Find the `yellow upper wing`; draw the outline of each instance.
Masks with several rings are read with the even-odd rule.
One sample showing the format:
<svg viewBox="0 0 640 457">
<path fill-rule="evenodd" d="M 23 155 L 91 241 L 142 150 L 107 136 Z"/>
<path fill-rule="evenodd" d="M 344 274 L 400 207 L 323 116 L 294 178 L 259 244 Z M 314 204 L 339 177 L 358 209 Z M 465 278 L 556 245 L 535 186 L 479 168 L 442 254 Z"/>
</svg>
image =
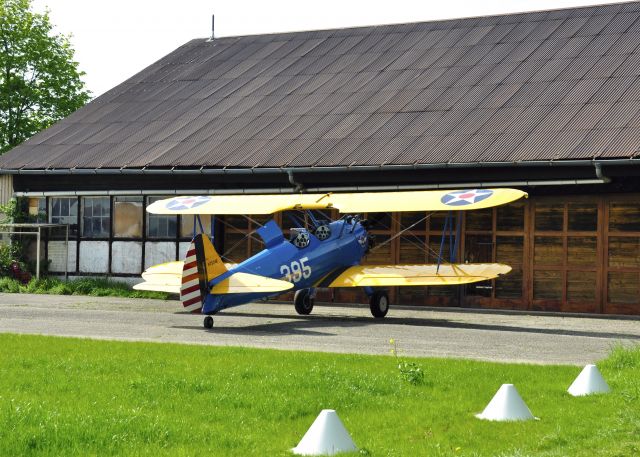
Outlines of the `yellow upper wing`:
<svg viewBox="0 0 640 457">
<path fill-rule="evenodd" d="M 361 287 L 365 286 L 376 287 L 401 286 L 437 286 L 465 284 L 492 279 L 511 271 L 511 266 L 495 263 L 486 264 L 443 264 L 438 268 L 435 264 L 423 265 L 364 265 L 350 267 L 328 284 L 318 283 L 324 287 Z"/>
<path fill-rule="evenodd" d="M 502 205 L 527 196 L 525 192 L 515 189 L 502 188 L 498 189 L 478 189 L 419 191 L 307 194 L 236 195 L 223 195 L 178 197 L 156 201 L 147 207 L 147 211 L 154 214 L 272 214 L 280 211 L 310 209 L 336 209 L 343 213 L 386 212 L 399 211 L 427 211 L 472 210 Z"/>
</svg>

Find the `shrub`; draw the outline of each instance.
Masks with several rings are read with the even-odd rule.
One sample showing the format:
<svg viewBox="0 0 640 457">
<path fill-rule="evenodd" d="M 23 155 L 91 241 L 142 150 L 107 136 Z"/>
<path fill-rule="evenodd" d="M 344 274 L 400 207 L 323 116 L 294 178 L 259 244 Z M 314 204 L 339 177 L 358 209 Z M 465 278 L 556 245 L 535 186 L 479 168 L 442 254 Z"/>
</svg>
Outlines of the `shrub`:
<svg viewBox="0 0 640 457">
<path fill-rule="evenodd" d="M 395 357 L 398 363 L 398 367 L 400 378 L 412 385 L 423 385 L 425 382 L 425 377 L 424 372 L 420 366 L 416 363 L 407 361 L 398 357 L 397 344 L 394 339 L 390 339 L 389 342 L 392 346 L 391 352 Z"/>
<path fill-rule="evenodd" d="M 71 280 L 67 282 L 53 278 L 33 279 L 27 284 L 23 285 L 18 281 L 12 278 L 6 277 L 0 277 L 0 292 L 11 293 L 23 293 L 69 295 L 110 296 L 136 298 L 168 299 L 171 294 L 160 292 L 136 291 L 131 288 L 128 284 L 103 278 L 84 278 L 76 280 Z"/>
</svg>

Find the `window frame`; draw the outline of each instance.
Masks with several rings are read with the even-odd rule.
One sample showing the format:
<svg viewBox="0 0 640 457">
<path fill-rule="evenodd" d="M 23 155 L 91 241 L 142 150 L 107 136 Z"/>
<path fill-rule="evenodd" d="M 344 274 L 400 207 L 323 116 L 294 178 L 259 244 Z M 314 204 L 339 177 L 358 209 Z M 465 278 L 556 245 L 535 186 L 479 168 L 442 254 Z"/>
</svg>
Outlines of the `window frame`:
<svg viewBox="0 0 640 457">
<path fill-rule="evenodd" d="M 80 211 L 81 215 L 80 220 L 80 236 L 81 240 L 112 240 L 112 217 L 113 219 L 112 211 L 113 207 L 110 196 L 83 196 L 80 200 Z M 102 220 L 100 221 L 106 220 L 106 235 L 96 236 L 92 233 L 88 235 L 85 232 L 85 219 L 92 219 L 96 217 Z M 86 216 L 87 207 L 85 203 L 89 200 L 93 200 L 102 199 L 108 201 L 108 207 L 106 213 L 106 215 L 102 214 L 98 216 L 90 215 L 92 216 Z M 90 210 L 93 214 L 93 203 Z M 101 225 L 103 225 L 102 221 Z"/>
<path fill-rule="evenodd" d="M 118 195 L 111 198 L 110 203 L 111 207 L 109 211 L 111 215 L 110 226 L 110 237 L 115 241 L 130 241 L 128 240 L 141 241 L 144 239 L 144 224 L 145 200 L 143 196 L 138 196 L 134 195 L 128 196 L 122 196 Z M 118 236 L 116 232 L 117 203 L 140 203 L 140 218 L 139 222 L 140 228 L 140 236 Z"/>
<path fill-rule="evenodd" d="M 70 239 L 75 238 L 80 234 L 80 203 L 78 197 L 74 196 L 68 197 L 64 196 L 49 197 L 47 203 L 48 212 L 47 215 L 47 222 L 55 224 L 69 224 L 69 235 Z M 54 200 L 66 200 L 75 201 L 76 209 L 76 215 L 54 215 Z M 58 220 L 54 221 L 53 219 L 58 217 L 63 218 L 70 218 L 75 217 L 75 223 L 71 222 Z M 52 236 L 51 239 L 56 239 L 59 237 Z M 70 204 L 69 209 L 73 206 Z"/>
<path fill-rule="evenodd" d="M 146 211 L 146 208 L 154 202 L 163 199 L 170 198 L 170 196 L 145 195 L 143 203 L 143 213 L 144 211 L 143 220 L 144 227 L 143 234 L 143 238 L 147 241 L 175 241 L 179 239 L 185 239 L 180 236 L 181 222 L 181 217 L 178 215 L 166 215 L 152 214 Z M 154 219 L 167 220 L 167 229 L 170 225 L 169 220 L 173 219 L 175 222 L 175 229 L 173 234 L 168 234 L 165 236 L 154 236 L 150 235 L 151 221 Z"/>
</svg>

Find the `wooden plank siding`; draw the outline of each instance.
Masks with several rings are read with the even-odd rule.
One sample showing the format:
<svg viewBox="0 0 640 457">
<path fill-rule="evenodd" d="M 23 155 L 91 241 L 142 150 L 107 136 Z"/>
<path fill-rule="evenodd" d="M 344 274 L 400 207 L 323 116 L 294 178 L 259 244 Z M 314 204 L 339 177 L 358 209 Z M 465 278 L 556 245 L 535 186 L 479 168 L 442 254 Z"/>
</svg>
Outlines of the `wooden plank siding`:
<svg viewBox="0 0 640 457">
<path fill-rule="evenodd" d="M 510 264 L 514 268 L 510 274 L 497 280 L 456 287 L 421 287 L 391 288 L 390 295 L 394 303 L 405 305 L 452 306 L 504 309 L 621 314 L 640 314 L 640 199 L 638 195 L 538 196 L 506 206 L 463 214 L 457 258 L 471 262 L 498 262 Z M 436 262 L 440 249 L 445 213 L 390 213 L 380 217 L 373 231 L 378 246 L 394 236 L 392 240 L 366 257 L 366 263 L 409 263 Z M 360 289 L 339 289 L 322 292 L 319 298 L 339 302 L 367 302 L 366 296 Z M 449 240 L 447 235 L 443 243 L 444 259 L 449 259 Z M 250 255 L 248 242 L 237 254 Z M 285 220 L 283 226 L 285 230 L 292 225 Z M 414 224 L 410 229 L 397 236 L 399 232 Z"/>
<path fill-rule="evenodd" d="M 10 201 L 13 196 L 13 175 L 0 175 L 0 205 L 6 205 Z"/>
</svg>

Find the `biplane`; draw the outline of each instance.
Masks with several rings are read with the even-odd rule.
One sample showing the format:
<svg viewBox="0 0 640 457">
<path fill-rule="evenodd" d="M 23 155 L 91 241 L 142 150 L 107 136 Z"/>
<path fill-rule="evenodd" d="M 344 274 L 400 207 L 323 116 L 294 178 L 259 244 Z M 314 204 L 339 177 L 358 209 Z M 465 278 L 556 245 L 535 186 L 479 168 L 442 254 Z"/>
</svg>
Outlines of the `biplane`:
<svg viewBox="0 0 640 457">
<path fill-rule="evenodd" d="M 498 263 L 455 263 L 455 254 L 460 224 L 454 221 L 454 214 L 506 204 L 528 195 L 517 189 L 500 188 L 494 189 L 305 194 L 245 195 L 218 195 L 177 197 L 156 201 L 147 208 L 148 213 L 166 215 L 194 215 L 194 235 L 183 261 L 171 262 L 150 267 L 142 275 L 144 282 L 136 285 L 135 289 L 177 292 L 186 311 L 204 314 L 204 328 L 212 328 L 214 314 L 224 309 L 294 291 L 294 306 L 297 313 L 305 316 L 312 312 L 317 288 L 362 287 L 369 298 L 371 314 L 378 319 L 384 317 L 389 309 L 389 297 L 384 288 L 394 286 L 434 286 L 459 285 L 489 280 L 508 273 L 512 267 Z M 361 214 L 414 211 L 429 212 L 448 211 L 439 254 L 435 264 L 403 264 L 363 265 L 363 258 L 376 247 L 371 232 L 372 221 L 363 218 Z M 226 263 L 216 250 L 209 235 L 205 233 L 199 219 L 201 215 L 232 215 L 273 214 L 287 211 L 295 224 L 288 237 L 272 218 L 254 231 L 264 242 L 264 250 L 237 264 Z M 444 261 L 443 249 L 445 236 L 455 237 L 455 245 L 450 244 L 449 261 Z M 343 216 L 331 221 L 326 215 L 327 210 L 336 210 Z M 394 238 L 412 227 L 415 223 L 396 234 Z"/>
</svg>

